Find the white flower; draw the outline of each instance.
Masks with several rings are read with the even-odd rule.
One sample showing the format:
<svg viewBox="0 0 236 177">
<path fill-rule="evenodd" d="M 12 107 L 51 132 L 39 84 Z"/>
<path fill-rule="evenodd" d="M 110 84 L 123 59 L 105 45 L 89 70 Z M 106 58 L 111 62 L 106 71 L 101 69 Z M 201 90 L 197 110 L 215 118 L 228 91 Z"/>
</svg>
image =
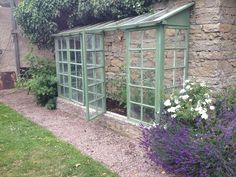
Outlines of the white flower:
<svg viewBox="0 0 236 177">
<path fill-rule="evenodd" d="M 192 102 L 192 99 L 189 99 L 190 102 Z"/>
<path fill-rule="evenodd" d="M 201 82 L 200 85 L 201 87 L 205 87 L 206 85 L 206 83 L 205 82 Z"/>
<path fill-rule="evenodd" d="M 166 130 L 167 129 L 167 125 L 166 124 L 162 127 Z"/>
<path fill-rule="evenodd" d="M 186 92 L 186 90 L 185 89 L 181 89 L 179 93 L 182 94 Z"/>
<path fill-rule="evenodd" d="M 186 85 L 191 81 L 189 80 L 185 80 L 184 83 L 184 85 Z"/>
<path fill-rule="evenodd" d="M 177 105 L 176 108 L 176 110 L 182 107 L 179 105 Z"/>
<path fill-rule="evenodd" d="M 187 100 L 189 97 L 189 95 L 184 95 L 180 97 L 184 100 Z"/>
<path fill-rule="evenodd" d="M 192 108 L 189 110 L 194 111 L 194 108 L 190 107 Z"/>
<path fill-rule="evenodd" d="M 203 113 L 201 116 L 201 118 L 206 119 L 208 119 L 208 114 L 207 113 Z"/>
<path fill-rule="evenodd" d="M 171 101 L 169 99 L 165 101 L 164 104 L 166 107 L 169 106 L 171 106 Z"/>
<path fill-rule="evenodd" d="M 177 99 L 174 100 L 175 104 L 179 104 L 179 100 Z"/>
<path fill-rule="evenodd" d="M 214 110 L 216 108 L 214 106 L 210 106 L 210 110 Z"/>
<path fill-rule="evenodd" d="M 206 99 L 205 102 L 209 104 L 213 101 L 210 99 Z"/>
<path fill-rule="evenodd" d="M 185 88 L 187 89 L 185 90 L 190 90 L 191 86 L 189 85 L 188 84 Z"/>
<path fill-rule="evenodd" d="M 176 118 L 176 114 L 174 114 L 170 116 L 173 118 Z"/>
<path fill-rule="evenodd" d="M 210 97 L 208 93 L 206 93 L 203 95 L 207 98 L 209 98 Z"/>
<path fill-rule="evenodd" d="M 173 113 L 175 113 L 176 109 L 175 107 L 172 107 L 170 108 L 166 111 Z"/>
</svg>

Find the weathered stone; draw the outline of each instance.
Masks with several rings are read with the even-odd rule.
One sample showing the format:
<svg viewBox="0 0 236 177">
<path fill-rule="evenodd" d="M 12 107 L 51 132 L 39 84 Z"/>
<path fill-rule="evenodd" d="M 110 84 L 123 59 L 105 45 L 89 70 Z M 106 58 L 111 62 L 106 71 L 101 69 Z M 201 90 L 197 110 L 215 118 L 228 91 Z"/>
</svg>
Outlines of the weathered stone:
<svg viewBox="0 0 236 177">
<path fill-rule="evenodd" d="M 226 33 L 226 32 L 230 32 L 232 29 L 233 25 L 229 24 L 220 24 L 220 31 Z"/>
</svg>

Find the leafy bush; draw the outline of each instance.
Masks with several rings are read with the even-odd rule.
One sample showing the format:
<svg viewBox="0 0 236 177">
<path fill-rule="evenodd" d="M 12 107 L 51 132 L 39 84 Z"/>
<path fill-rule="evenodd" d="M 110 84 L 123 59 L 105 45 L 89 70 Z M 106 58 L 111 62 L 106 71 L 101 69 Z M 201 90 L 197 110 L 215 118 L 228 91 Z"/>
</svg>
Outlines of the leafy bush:
<svg viewBox="0 0 236 177">
<path fill-rule="evenodd" d="M 37 104 L 39 104 L 43 106 L 45 106 L 45 104 L 48 109 L 55 109 L 56 107 L 57 88 L 57 84 L 56 71 L 54 62 L 50 61 L 49 59 L 36 57 L 31 54 L 30 53 L 27 57 L 28 64 L 30 67 L 18 82 L 18 85 L 22 86 L 26 88 L 34 94 Z"/>
<path fill-rule="evenodd" d="M 143 135 L 141 143 L 147 153 L 148 157 L 158 165 L 161 165 L 165 170 L 173 173 L 191 177 L 201 176 L 202 177 L 230 177 L 236 175 L 236 102 L 231 101 L 231 109 L 227 109 L 225 105 L 221 104 L 220 110 L 224 110 L 219 114 L 214 114 L 207 119 L 202 119 L 199 113 L 189 114 L 189 107 L 185 105 L 188 102 L 182 101 L 185 103 L 177 103 L 184 106 L 181 110 L 181 115 L 176 110 L 177 117 L 173 116 L 171 111 L 163 113 L 160 123 L 149 127 L 142 127 Z M 195 103 L 204 98 L 205 101 L 205 84 L 198 85 L 194 84 L 193 87 L 189 87 L 186 90 L 186 85 L 192 84 L 188 80 L 184 87 L 185 91 L 182 90 L 181 93 L 186 93 L 188 90 L 195 91 L 195 89 L 200 91 L 186 99 L 195 99 Z M 176 97 L 171 97 L 173 98 L 166 102 L 168 109 L 172 108 L 170 106 L 174 104 Z M 190 125 L 186 120 L 186 117 L 180 117 L 189 115 L 189 120 L 193 120 Z M 225 97 L 224 100 L 232 100 L 231 98 Z M 233 92 L 227 92 L 229 97 L 231 94 Z M 193 107 L 192 102 L 188 103 Z M 189 92 L 188 95 L 192 95 Z"/>
<path fill-rule="evenodd" d="M 51 35 L 65 29 L 80 25 L 94 24 L 98 22 L 112 20 L 141 14 L 150 10 L 150 5 L 156 1 L 161 1 L 159 0 L 92 0 L 94 1 L 88 0 L 45 0 L 41 1 L 37 0 L 21 0 L 19 5 L 16 9 L 15 14 L 16 20 L 25 34 L 30 40 L 33 44 L 37 44 L 41 48 L 51 48 L 53 43 Z"/>
<path fill-rule="evenodd" d="M 188 123 L 193 124 L 194 121 L 195 123 L 196 118 L 208 119 L 209 117 L 210 111 L 215 109 L 213 105 L 212 104 L 212 99 L 210 98 L 209 91 L 205 83 L 200 83 L 192 82 L 188 80 L 186 80 L 184 84 L 184 88 L 180 90 L 180 92 L 179 93 L 175 93 L 168 99 L 164 102 L 165 107 L 167 112 L 170 113 L 171 117 L 178 119 L 180 119 L 183 121 L 190 122 Z"/>
</svg>

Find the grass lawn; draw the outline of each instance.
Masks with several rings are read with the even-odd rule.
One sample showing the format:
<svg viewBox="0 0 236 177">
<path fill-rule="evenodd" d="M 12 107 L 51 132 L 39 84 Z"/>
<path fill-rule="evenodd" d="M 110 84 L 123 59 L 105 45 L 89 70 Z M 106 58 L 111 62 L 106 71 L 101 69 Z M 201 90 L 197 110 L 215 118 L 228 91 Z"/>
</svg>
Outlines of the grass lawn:
<svg viewBox="0 0 236 177">
<path fill-rule="evenodd" d="M 93 177 L 116 177 L 117 175 L 108 170 L 101 164 L 82 154 L 72 146 L 56 138 L 53 134 L 28 120 L 15 111 L 0 103 L 0 176 L 6 177 L 11 176 L 17 177 L 24 176 L 34 177 L 53 176 L 64 176 Z"/>
</svg>

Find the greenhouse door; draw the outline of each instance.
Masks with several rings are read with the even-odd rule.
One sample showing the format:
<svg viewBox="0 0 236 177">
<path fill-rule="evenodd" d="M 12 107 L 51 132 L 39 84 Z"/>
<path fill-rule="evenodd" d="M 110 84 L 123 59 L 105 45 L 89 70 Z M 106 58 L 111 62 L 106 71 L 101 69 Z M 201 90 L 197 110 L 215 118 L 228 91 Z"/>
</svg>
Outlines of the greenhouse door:
<svg viewBox="0 0 236 177">
<path fill-rule="evenodd" d="M 83 43 L 85 44 L 84 49 L 85 53 L 84 58 L 85 58 L 84 62 L 84 66 L 85 70 L 84 73 L 85 89 L 86 111 L 86 118 L 89 120 L 93 119 L 100 115 L 106 111 L 106 106 L 105 85 L 105 73 L 103 43 L 103 34 L 84 34 L 83 37 L 84 42 Z"/>
</svg>

